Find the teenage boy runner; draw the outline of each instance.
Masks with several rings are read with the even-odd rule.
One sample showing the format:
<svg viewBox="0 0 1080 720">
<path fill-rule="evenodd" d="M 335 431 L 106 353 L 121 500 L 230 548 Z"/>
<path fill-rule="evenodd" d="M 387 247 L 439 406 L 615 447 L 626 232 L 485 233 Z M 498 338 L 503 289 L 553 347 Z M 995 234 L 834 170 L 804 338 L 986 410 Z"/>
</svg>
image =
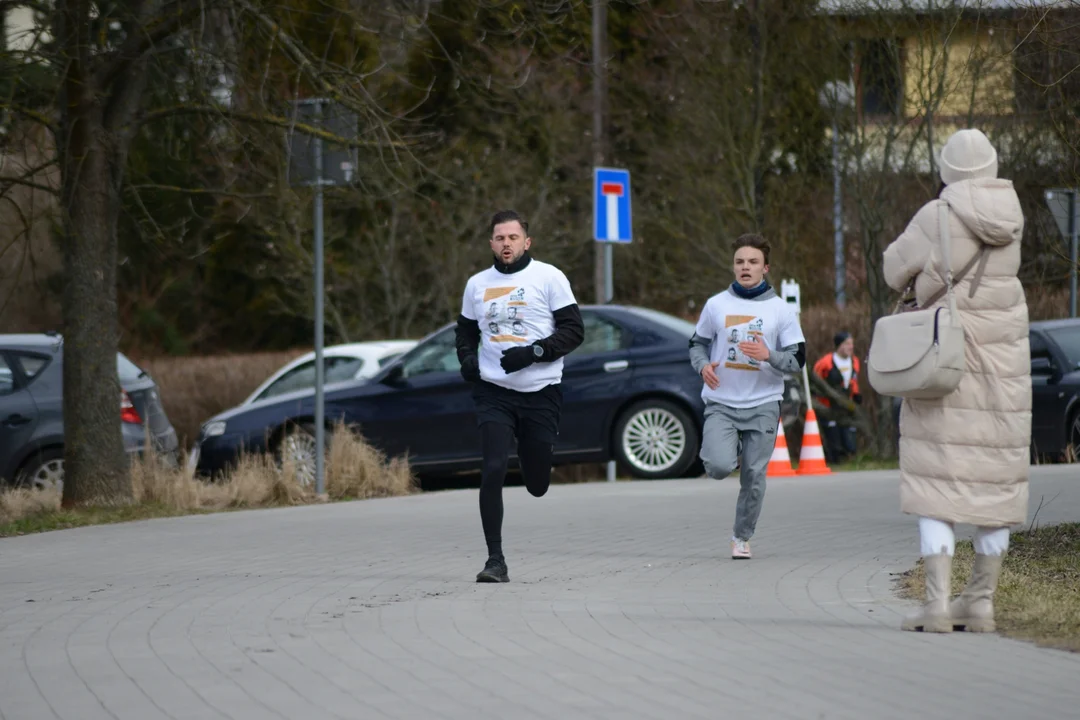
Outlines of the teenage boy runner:
<svg viewBox="0 0 1080 720">
<path fill-rule="evenodd" d="M 496 212 L 491 222 L 491 248 L 495 256 L 493 266 L 471 277 L 466 286 L 456 332 L 456 345 L 463 378 L 475 384 L 473 394 L 481 437 L 483 461 L 479 505 L 489 557 L 476 582 L 509 582 L 508 571 L 502 550 L 501 531 L 503 516 L 502 490 L 514 439 L 525 484 L 530 494 L 541 498 L 548 489 L 562 406 L 561 380 L 564 356 L 579 346 L 585 337 L 580 311 L 566 276 L 554 266 L 532 259 L 528 252 L 531 242 L 526 221 L 514 211 Z"/>
<path fill-rule="evenodd" d="M 702 397 L 706 405 L 701 456 L 708 476 L 717 480 L 727 477 L 741 462 L 740 489 L 731 544 L 732 559 L 750 559 L 749 541 L 755 530 L 765 494 L 767 466 L 774 448 L 784 387 L 783 373 L 800 371 L 805 362 L 805 340 L 792 306 L 776 295 L 765 279 L 769 266 L 770 245 L 760 234 L 741 235 L 734 243 L 734 281 L 728 289 L 707 300 L 690 343 L 690 362 L 704 380 Z"/>
</svg>

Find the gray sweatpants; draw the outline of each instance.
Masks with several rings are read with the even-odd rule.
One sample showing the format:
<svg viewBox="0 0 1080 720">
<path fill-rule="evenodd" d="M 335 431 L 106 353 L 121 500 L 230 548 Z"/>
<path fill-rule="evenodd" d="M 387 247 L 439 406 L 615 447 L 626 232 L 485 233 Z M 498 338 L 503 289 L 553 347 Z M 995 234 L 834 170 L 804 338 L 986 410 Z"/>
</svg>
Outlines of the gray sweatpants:
<svg viewBox="0 0 1080 720">
<path fill-rule="evenodd" d="M 780 402 L 771 402 L 754 408 L 738 409 L 707 401 L 702 446 L 700 455 L 708 476 L 717 480 L 727 478 L 739 463 L 740 441 L 742 457 L 740 480 L 741 487 L 737 502 L 733 536 L 748 541 L 754 533 L 762 507 L 766 486 L 766 470 L 775 445 L 780 409 Z"/>
</svg>

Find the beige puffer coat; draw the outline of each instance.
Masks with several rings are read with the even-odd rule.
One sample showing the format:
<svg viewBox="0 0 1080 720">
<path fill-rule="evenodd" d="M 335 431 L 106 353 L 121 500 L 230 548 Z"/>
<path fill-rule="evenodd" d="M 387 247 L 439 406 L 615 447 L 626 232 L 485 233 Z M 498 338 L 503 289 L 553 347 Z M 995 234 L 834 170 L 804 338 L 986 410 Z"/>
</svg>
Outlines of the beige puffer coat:
<svg viewBox="0 0 1080 720">
<path fill-rule="evenodd" d="M 884 257 L 884 277 L 892 289 L 903 290 L 914 276 L 920 305 L 945 285 L 938 225 L 938 203 L 949 202 L 953 272 L 958 272 L 981 249 L 976 237 L 991 246 L 985 272 L 973 298 L 968 295 L 975 272 L 974 268 L 958 283 L 954 292 L 966 337 L 966 371 L 956 391 L 938 400 L 903 400 L 900 424 L 901 505 L 904 513 L 987 527 L 1009 526 L 1027 519 L 1031 422 L 1031 393 L 1028 312 L 1023 288 L 1018 278 L 1024 217 L 1011 181 L 993 178 L 967 180 L 947 185 L 940 198 L 922 206 L 902 235 L 887 248 Z"/>
</svg>

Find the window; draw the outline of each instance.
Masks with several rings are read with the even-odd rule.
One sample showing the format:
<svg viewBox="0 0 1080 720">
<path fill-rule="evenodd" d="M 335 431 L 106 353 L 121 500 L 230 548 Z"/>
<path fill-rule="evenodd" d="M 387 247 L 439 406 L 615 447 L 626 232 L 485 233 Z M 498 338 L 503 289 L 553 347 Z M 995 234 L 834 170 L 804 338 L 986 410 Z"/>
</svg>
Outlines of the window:
<svg viewBox="0 0 1080 720">
<path fill-rule="evenodd" d="M 1039 357 L 1046 357 L 1049 353 L 1048 347 L 1042 337 L 1042 336 L 1032 331 L 1029 335 L 1030 354 L 1032 358 Z"/>
<path fill-rule="evenodd" d="M 0 356 L 0 395 L 10 395 L 14 390 L 14 375 L 11 368 L 3 356 Z"/>
<path fill-rule="evenodd" d="M 35 379 L 48 364 L 50 360 L 46 357 L 37 355 L 19 354 L 16 358 L 22 370 L 24 375 L 29 382 Z"/>
<path fill-rule="evenodd" d="M 333 357 L 329 358 L 324 358 L 325 376 L 324 380 L 327 384 L 352 380 L 364 365 L 364 360 L 361 358 L 347 357 Z"/>
<path fill-rule="evenodd" d="M 575 350 L 575 354 L 583 354 L 609 352 L 621 349 L 624 344 L 624 332 L 621 327 L 593 313 L 583 312 L 584 339 L 581 345 Z"/>
<path fill-rule="evenodd" d="M 893 39 L 874 39 L 861 42 L 858 51 L 858 80 L 859 108 L 865 116 L 899 116 L 902 106 L 902 67 L 900 43 Z"/>
<path fill-rule="evenodd" d="M 262 400 L 297 391 L 315 387 L 315 377 L 316 365 L 314 360 L 310 360 L 295 367 L 287 372 L 258 395 L 257 400 Z M 324 385 L 353 379 L 358 371 L 363 365 L 363 358 L 332 356 L 323 358 L 324 376 Z"/>
<path fill-rule="evenodd" d="M 1065 327 L 1049 330 L 1048 333 L 1052 339 L 1060 348 L 1067 359 L 1069 370 L 1080 369 L 1080 324 L 1075 326 Z"/>
<path fill-rule="evenodd" d="M 1029 338 L 1031 365 L 1031 374 L 1034 376 L 1047 376 L 1054 372 L 1054 362 L 1048 346 L 1043 336 L 1035 332 L 1030 332 Z"/>
<path fill-rule="evenodd" d="M 409 353 L 402 363 L 403 377 L 409 378 L 431 373 L 442 372 L 459 372 L 460 364 L 457 357 L 454 331 L 450 330 L 438 335 Z"/>
<path fill-rule="evenodd" d="M 288 371 L 266 388 L 257 398 L 261 400 L 313 386 L 315 381 L 315 361 L 308 361 Z"/>
</svg>

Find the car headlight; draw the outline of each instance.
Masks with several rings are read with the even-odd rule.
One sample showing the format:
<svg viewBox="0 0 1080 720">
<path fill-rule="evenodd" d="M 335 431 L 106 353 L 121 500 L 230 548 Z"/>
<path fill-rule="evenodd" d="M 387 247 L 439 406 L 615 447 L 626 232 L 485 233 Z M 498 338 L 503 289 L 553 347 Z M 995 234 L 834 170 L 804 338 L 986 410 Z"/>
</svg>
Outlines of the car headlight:
<svg viewBox="0 0 1080 720">
<path fill-rule="evenodd" d="M 226 421 L 214 421 L 216 422 L 211 422 L 205 425 L 203 429 L 203 437 L 208 438 L 223 435 L 226 429 Z"/>
</svg>

